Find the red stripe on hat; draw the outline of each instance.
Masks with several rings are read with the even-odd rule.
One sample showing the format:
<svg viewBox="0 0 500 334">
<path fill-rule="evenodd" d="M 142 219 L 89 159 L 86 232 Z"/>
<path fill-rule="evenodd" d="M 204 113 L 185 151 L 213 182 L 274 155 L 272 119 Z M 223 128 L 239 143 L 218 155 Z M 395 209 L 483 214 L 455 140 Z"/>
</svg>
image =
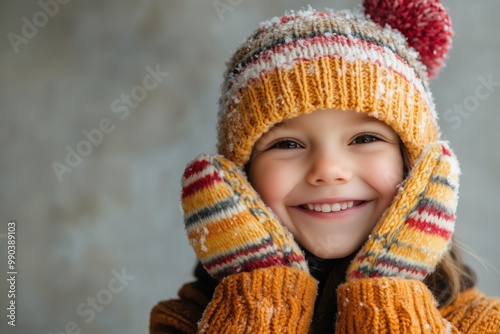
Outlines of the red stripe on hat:
<svg viewBox="0 0 500 334">
<path fill-rule="evenodd" d="M 214 171 L 214 173 L 204 176 L 204 177 L 197 180 L 184 187 L 182 191 L 182 199 L 184 199 L 189 196 L 196 192 L 209 187 L 213 185 L 222 181 L 222 179 L 218 174 L 218 173 Z"/>
<path fill-rule="evenodd" d="M 301 16 L 297 15 L 293 15 L 289 16 L 283 16 L 280 21 L 281 24 L 284 24 L 289 21 L 293 19 L 299 18 Z"/>
<path fill-rule="evenodd" d="M 241 75 L 247 68 L 261 60 L 268 62 L 272 60 L 277 55 L 282 54 L 289 50 L 309 48 L 313 45 L 327 46 L 331 44 L 336 44 L 348 47 L 358 46 L 364 48 L 373 50 L 380 54 L 386 54 L 387 50 L 381 45 L 376 44 L 370 41 L 359 38 L 354 39 L 341 35 L 336 35 L 332 36 L 317 36 L 309 38 L 305 38 L 278 45 L 263 52 L 252 61 L 246 64 L 244 68 L 240 72 Z M 298 60 L 312 61 L 318 58 L 314 55 L 309 58 L 295 58 L 289 61 L 292 63 Z M 406 66 L 408 66 L 405 60 L 398 53 L 393 53 L 397 60 Z M 336 58 L 339 54 L 333 53 L 328 55 L 324 55 L 321 57 Z M 401 73 L 396 71 L 392 66 L 388 67 L 393 71 L 404 77 L 407 81 L 411 81 Z"/>
<path fill-rule="evenodd" d="M 293 14 L 295 15 L 288 15 L 284 16 L 280 19 L 280 23 L 283 24 L 287 23 L 288 21 L 296 19 L 303 18 L 303 15 L 297 14 Z M 329 13 L 321 12 L 313 12 L 313 16 L 318 17 L 330 16 L 330 14 Z"/>
<path fill-rule="evenodd" d="M 265 61 L 270 61 L 278 54 L 282 54 L 289 50 L 298 49 L 302 49 L 310 47 L 313 45 L 327 46 L 331 44 L 337 44 L 348 47 L 357 46 L 369 49 L 373 49 L 381 54 L 386 54 L 387 50 L 382 46 L 360 38 L 354 40 L 342 35 L 335 35 L 333 36 L 318 36 L 287 42 L 289 43 L 280 44 L 263 52 L 251 62 L 247 63 L 244 69 L 240 73 L 244 72 L 246 68 L 256 63 L 261 59 Z M 314 54 L 309 58 L 295 58 L 291 61 L 302 60 L 311 61 L 317 58 Z M 400 55 L 395 53 L 395 57 L 401 62 L 404 63 L 404 59 Z M 333 58 L 338 55 L 334 53 L 329 55 L 329 57 Z"/>
</svg>

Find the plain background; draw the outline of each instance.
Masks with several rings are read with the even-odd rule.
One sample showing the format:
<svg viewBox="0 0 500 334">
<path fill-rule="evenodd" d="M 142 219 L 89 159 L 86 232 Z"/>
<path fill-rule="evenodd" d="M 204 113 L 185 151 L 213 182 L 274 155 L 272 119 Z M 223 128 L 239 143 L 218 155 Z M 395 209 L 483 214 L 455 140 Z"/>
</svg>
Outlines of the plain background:
<svg viewBox="0 0 500 334">
<path fill-rule="evenodd" d="M 181 284 L 190 279 L 195 257 L 185 237 L 180 208 L 180 177 L 186 164 L 199 152 L 215 152 L 217 100 L 225 61 L 236 47 L 262 20 L 283 14 L 285 10 L 307 7 L 307 2 L 289 0 L 257 1 L 219 0 L 232 8 L 218 16 L 212 0 L 125 1 L 111 0 L 69 1 L 44 23 L 41 5 L 35 1 L 7 0 L 0 3 L 0 228 L 1 270 L 6 273 L 6 225 L 9 219 L 17 220 L 17 320 L 15 329 L 7 325 L 7 286 L 5 278 L 0 279 L 1 333 L 60 333 L 73 326 L 83 333 L 148 333 L 149 310 L 160 300 L 174 297 Z M 446 67 L 432 84 L 444 137 L 449 140 L 460 160 L 463 172 L 456 234 L 477 256 L 466 256 L 479 275 L 479 287 L 488 294 L 500 296 L 500 225 L 498 221 L 500 192 L 499 106 L 500 102 L 500 34 L 500 2 L 496 0 L 446 0 L 455 30 L 454 44 Z M 103 119 L 109 119 L 112 129 L 72 171 L 64 173 L 60 183 L 52 167 L 53 162 L 65 163 L 67 148 L 76 149 L 86 139 L 82 131 L 96 130 Z M 113 102 L 124 94 L 139 91 L 149 66 L 168 73 L 157 88 L 151 90 L 123 120 L 112 109 Z M 16 50 L 9 41 L 8 33 L 22 34 L 23 18 L 31 22 L 35 19 L 41 27 Z M 313 7 L 351 8 L 360 1 L 309 1 Z M 130 276 L 121 290 L 112 273 L 123 271 Z M 454 105 L 462 105 L 471 110 L 461 115 L 454 111 Z M 485 80 L 497 82 L 488 90 L 482 86 Z M 94 312 L 91 306 L 92 298 L 98 301 Z"/>
</svg>

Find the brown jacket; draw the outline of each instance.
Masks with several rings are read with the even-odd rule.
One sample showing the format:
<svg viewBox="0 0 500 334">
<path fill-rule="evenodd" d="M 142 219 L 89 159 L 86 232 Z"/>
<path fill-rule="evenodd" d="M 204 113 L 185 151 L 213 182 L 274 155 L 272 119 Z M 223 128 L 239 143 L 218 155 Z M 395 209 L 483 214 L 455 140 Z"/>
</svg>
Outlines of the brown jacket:
<svg viewBox="0 0 500 334">
<path fill-rule="evenodd" d="M 356 333 L 500 333 L 500 298 L 488 298 L 476 289 L 464 290 L 451 305 L 438 310 L 434 297 L 426 286 L 419 281 L 390 278 L 363 279 L 353 283 L 335 284 L 330 271 L 327 279 L 319 279 L 320 285 L 313 277 L 295 269 L 280 267 L 275 267 L 229 276 L 218 284 L 198 265 L 195 275 L 199 280 L 184 285 L 179 292 L 179 298 L 161 302 L 152 309 L 150 321 L 150 333 Z"/>
</svg>

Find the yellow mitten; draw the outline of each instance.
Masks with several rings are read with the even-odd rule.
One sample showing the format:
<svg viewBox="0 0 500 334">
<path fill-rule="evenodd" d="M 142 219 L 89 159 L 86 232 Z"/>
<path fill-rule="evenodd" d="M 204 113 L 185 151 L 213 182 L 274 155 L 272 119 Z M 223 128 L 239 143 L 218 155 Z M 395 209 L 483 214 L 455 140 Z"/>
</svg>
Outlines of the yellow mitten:
<svg viewBox="0 0 500 334">
<path fill-rule="evenodd" d="M 388 210 L 384 213 L 366 244 L 362 248 L 349 267 L 347 275 L 348 281 L 371 277 L 398 277 L 422 280 L 430 273 L 434 271 L 435 267 L 447 250 L 454 230 L 456 209 L 457 205 L 460 169 L 456 158 L 446 142 L 435 142 L 427 145 L 415 163 L 406 181 L 402 186 Z"/>
<path fill-rule="evenodd" d="M 190 242 L 202 264 L 211 276 L 219 280 L 231 274 L 274 266 L 287 266 L 297 268 L 308 273 L 307 263 L 302 252 L 290 233 L 281 225 L 273 213 L 262 201 L 244 175 L 233 163 L 219 155 L 201 155 L 185 168 L 182 183 L 182 203 L 187 234 Z"/>
</svg>

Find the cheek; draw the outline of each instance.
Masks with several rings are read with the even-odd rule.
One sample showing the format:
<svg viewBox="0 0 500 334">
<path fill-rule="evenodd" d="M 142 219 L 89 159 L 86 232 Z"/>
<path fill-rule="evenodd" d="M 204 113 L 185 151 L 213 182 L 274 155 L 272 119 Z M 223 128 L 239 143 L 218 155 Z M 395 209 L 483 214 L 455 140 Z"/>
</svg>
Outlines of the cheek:
<svg viewBox="0 0 500 334">
<path fill-rule="evenodd" d="M 249 178 L 250 182 L 254 188 L 259 194 L 264 202 L 276 213 L 280 211 L 286 197 L 293 187 L 294 174 L 292 169 L 289 165 L 274 161 L 272 162 L 268 162 L 257 159 L 252 162 L 249 172 Z"/>
<path fill-rule="evenodd" d="M 372 160 L 368 165 L 371 172 L 371 182 L 373 186 L 388 204 L 397 193 L 397 186 L 403 181 L 403 161 L 399 151 L 391 151 L 381 156 L 375 157 Z"/>
</svg>

